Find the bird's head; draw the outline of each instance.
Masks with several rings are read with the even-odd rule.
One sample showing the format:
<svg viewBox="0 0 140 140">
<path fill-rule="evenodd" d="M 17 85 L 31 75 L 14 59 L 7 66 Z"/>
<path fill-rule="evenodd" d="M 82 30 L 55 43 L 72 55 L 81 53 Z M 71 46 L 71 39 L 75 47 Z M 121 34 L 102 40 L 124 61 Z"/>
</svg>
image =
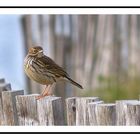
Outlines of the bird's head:
<svg viewBox="0 0 140 140">
<path fill-rule="evenodd" d="M 42 47 L 38 46 L 34 47 L 29 48 L 28 55 L 33 56 L 42 57 L 43 55 L 43 51 Z"/>
</svg>

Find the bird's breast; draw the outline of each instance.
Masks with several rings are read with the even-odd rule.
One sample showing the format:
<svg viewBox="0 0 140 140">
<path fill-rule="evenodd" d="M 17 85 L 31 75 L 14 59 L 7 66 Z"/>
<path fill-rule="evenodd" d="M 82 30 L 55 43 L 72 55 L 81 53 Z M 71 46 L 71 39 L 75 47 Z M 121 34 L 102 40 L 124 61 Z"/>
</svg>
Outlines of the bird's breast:
<svg viewBox="0 0 140 140">
<path fill-rule="evenodd" d="M 33 80 L 41 84 L 46 85 L 53 84 L 51 83 L 55 82 L 52 76 L 46 73 L 43 73 L 42 68 L 40 67 L 36 67 L 33 65 L 33 61 L 37 61 L 35 59 L 31 57 L 30 59 L 30 57 L 26 57 L 24 61 L 24 70 L 28 77 Z"/>
</svg>

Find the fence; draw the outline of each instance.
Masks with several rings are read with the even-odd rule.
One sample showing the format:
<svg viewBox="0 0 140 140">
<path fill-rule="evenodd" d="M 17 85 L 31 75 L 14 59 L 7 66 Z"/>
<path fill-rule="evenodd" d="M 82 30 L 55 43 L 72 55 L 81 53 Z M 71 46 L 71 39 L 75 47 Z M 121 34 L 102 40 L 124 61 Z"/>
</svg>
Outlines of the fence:
<svg viewBox="0 0 140 140">
<path fill-rule="evenodd" d="M 136 100 L 120 100 L 115 102 L 117 103 L 105 103 L 98 97 L 75 97 L 67 98 L 65 101 L 65 106 L 62 102 L 62 98 L 60 97 L 51 96 L 43 98 L 44 99 L 36 100 L 35 97 L 39 94 L 24 95 L 24 91 L 22 90 L 15 91 L 11 90 L 11 85 L 6 83 L 4 79 L 0 79 L 0 125 L 140 125 L 140 101 Z M 66 120 L 64 116 L 64 115 L 66 110 Z"/>
</svg>

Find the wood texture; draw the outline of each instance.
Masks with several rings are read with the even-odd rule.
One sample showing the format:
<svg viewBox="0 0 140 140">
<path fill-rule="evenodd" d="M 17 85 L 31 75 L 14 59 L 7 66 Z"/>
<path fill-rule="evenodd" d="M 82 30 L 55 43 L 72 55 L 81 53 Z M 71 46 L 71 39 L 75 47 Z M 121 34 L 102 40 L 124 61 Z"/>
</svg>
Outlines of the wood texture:
<svg viewBox="0 0 140 140">
<path fill-rule="evenodd" d="M 140 101 L 134 101 L 136 102 L 132 101 L 134 102 L 129 102 L 124 105 L 126 117 L 126 125 L 130 125 L 135 126 L 140 125 Z"/>
<path fill-rule="evenodd" d="M 116 123 L 116 109 L 115 104 L 97 104 L 96 107 L 95 111 L 97 112 L 95 112 L 97 121 L 97 125 L 115 125 Z"/>
<path fill-rule="evenodd" d="M 20 95 L 16 96 L 16 102 L 17 112 L 19 123 L 19 125 L 39 125 L 39 123 L 37 111 L 37 100 L 34 98 L 40 94 L 32 94 L 30 95 Z"/>
<path fill-rule="evenodd" d="M 62 98 L 60 97 L 48 96 L 44 98 L 37 101 L 37 105 L 38 111 L 37 109 L 38 113 L 38 117 L 40 125 L 64 125 L 64 111 L 62 102 Z"/>
<path fill-rule="evenodd" d="M 0 125 L 3 125 L 4 123 L 3 111 L 2 102 L 2 91 L 6 91 L 11 90 L 11 85 L 8 83 L 1 83 L 0 86 Z"/>
<path fill-rule="evenodd" d="M 22 90 L 18 90 L 20 91 L 3 91 L 2 94 L 2 99 L 3 111 L 4 121 L 4 125 L 18 125 L 17 111 L 16 108 L 16 101 L 15 96 L 19 95 L 23 95 L 24 93 L 24 91 Z"/>
<path fill-rule="evenodd" d="M 0 86 L 0 96 L 1 96 L 2 91 L 6 91 L 11 90 L 11 84 L 7 83 L 1 83 Z"/>
<path fill-rule="evenodd" d="M 97 102 L 89 103 L 88 106 L 88 111 L 89 121 L 89 125 L 97 125 L 96 111 L 96 106 L 97 104 L 101 104 L 105 102 L 101 101 L 95 101 Z"/>
<path fill-rule="evenodd" d="M 29 125 L 27 126 L 36 125 L 65 125 L 64 112 L 64 108 L 61 97 L 49 96 L 43 98 L 39 100 L 37 100 L 34 98 L 40 94 L 24 95 L 23 94 L 23 90 L 15 91 L 11 91 L 10 88 L 11 88 L 10 84 L 3 84 L 3 87 L 0 83 L 1 90 L 0 88 L 1 94 L 0 98 L 1 104 L 0 109 L 0 125 Z M 133 125 L 135 126 L 140 125 L 140 101 L 136 100 L 122 100 L 116 101 L 116 104 L 106 104 L 102 101 L 100 101 L 98 97 L 72 97 L 66 99 L 67 122 L 67 125 L 106 125 L 104 126 L 111 125 Z M 9 90 L 7 91 L 2 91 L 4 90 Z"/>
<path fill-rule="evenodd" d="M 80 97 L 82 98 L 77 98 L 76 101 L 76 125 L 89 125 L 89 119 L 87 113 L 88 103 L 92 102 L 99 101 L 99 98 L 97 97 Z"/>
<path fill-rule="evenodd" d="M 117 122 L 116 120 L 116 125 L 126 125 L 126 112 L 125 114 L 126 110 L 125 112 L 126 104 L 130 102 L 130 103 L 135 102 L 137 102 L 137 100 L 118 100 L 120 101 L 116 101 L 116 118 Z"/>
<path fill-rule="evenodd" d="M 76 125 L 76 97 L 70 97 L 72 98 L 67 98 L 66 101 L 66 107 L 67 121 L 67 125 Z"/>
</svg>

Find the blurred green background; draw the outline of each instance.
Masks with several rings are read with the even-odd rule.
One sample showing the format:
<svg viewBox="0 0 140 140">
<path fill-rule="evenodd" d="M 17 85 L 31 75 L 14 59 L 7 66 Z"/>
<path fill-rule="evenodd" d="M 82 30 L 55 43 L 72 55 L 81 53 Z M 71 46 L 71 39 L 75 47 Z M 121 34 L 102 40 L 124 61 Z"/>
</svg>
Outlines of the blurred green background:
<svg viewBox="0 0 140 140">
<path fill-rule="evenodd" d="M 1 57 L 0 60 L 1 64 L 0 73 L 0 78 L 5 78 L 13 85 L 13 89 L 24 89 L 26 94 L 40 93 L 44 87 L 27 78 L 23 71 L 23 61 L 28 51 L 28 48 L 37 45 L 44 47 L 45 54 L 52 58 L 55 62 L 61 66 L 69 73 L 70 77 L 82 85 L 84 87 L 83 91 L 77 88 L 68 83 L 62 82 L 58 83 L 53 91 L 58 96 L 62 96 L 63 98 L 75 96 L 97 96 L 106 102 L 114 102 L 115 100 L 126 99 L 138 99 L 140 92 L 140 66 L 139 62 L 140 58 L 140 15 L 0 15 L 0 29 L 1 27 L 0 52 Z M 10 66 L 6 64 L 8 58 Z M 14 40 L 10 42 L 11 38 Z"/>
</svg>

